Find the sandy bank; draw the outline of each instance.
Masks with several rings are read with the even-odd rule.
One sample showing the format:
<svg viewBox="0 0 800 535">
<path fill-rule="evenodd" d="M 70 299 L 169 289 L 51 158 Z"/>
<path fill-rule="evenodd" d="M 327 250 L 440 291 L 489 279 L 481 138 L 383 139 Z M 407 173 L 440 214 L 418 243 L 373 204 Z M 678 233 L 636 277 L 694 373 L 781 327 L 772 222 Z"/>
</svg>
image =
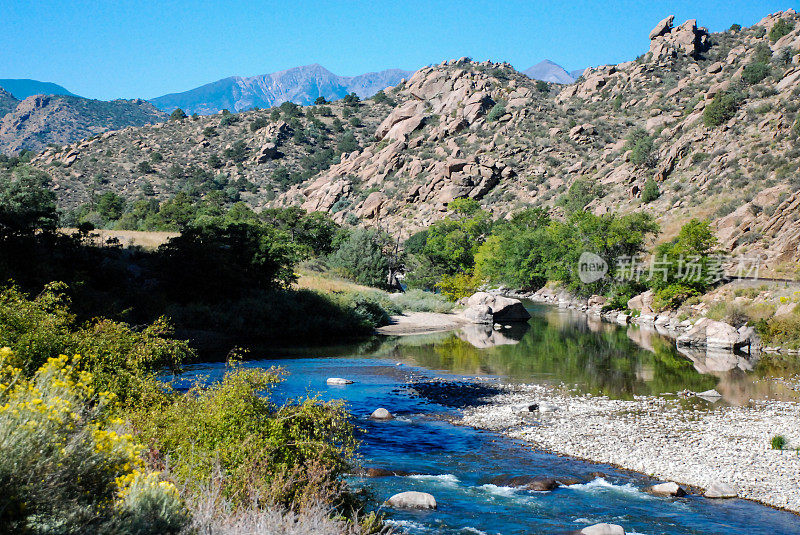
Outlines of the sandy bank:
<svg viewBox="0 0 800 535">
<path fill-rule="evenodd" d="M 391 316 L 389 325 L 375 329 L 379 334 L 390 335 L 400 335 L 421 334 L 445 331 L 458 329 L 469 322 L 459 315 L 448 313 L 420 312 L 407 312 L 401 315 Z"/>
</svg>

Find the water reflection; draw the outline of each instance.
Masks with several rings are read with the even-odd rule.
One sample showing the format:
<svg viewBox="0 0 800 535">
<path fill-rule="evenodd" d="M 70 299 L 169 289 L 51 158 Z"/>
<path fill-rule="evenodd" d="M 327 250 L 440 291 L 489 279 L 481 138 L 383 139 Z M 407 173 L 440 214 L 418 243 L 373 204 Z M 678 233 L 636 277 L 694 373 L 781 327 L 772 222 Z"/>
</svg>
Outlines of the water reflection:
<svg viewBox="0 0 800 535">
<path fill-rule="evenodd" d="M 673 341 L 654 330 L 630 326 L 626 328 L 588 318 L 572 311 L 543 306 L 528 305 L 533 317 L 528 323 L 497 331 L 485 326 L 472 326 L 457 332 L 432 335 L 389 338 L 370 354 L 390 357 L 410 364 L 467 375 L 497 375 L 513 381 L 576 385 L 581 391 L 625 399 L 638 395 L 673 393 L 688 390 L 699 392 L 714 388 L 722 394 L 722 403 L 743 404 L 754 398 L 797 399 L 797 393 L 780 383 L 763 378 L 777 374 L 781 375 L 787 371 L 759 364 L 746 355 L 683 350 L 679 352 Z"/>
</svg>

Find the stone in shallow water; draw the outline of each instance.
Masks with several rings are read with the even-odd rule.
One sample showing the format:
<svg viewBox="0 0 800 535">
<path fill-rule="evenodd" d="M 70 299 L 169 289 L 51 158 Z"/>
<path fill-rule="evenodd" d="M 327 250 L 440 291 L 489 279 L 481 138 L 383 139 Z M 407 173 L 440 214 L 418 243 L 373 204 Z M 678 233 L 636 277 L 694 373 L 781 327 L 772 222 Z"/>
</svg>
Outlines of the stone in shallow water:
<svg viewBox="0 0 800 535">
<path fill-rule="evenodd" d="M 353 381 L 348 379 L 340 378 L 337 377 L 327 378 L 326 383 L 329 385 L 342 385 L 353 384 Z"/>
<path fill-rule="evenodd" d="M 720 393 L 714 389 L 709 390 L 699 393 L 697 393 L 696 396 L 709 400 L 717 400 L 722 397 Z"/>
<path fill-rule="evenodd" d="M 625 535 L 624 529 L 620 526 L 615 524 L 599 523 L 582 529 L 579 534 L 586 535 Z"/>
<path fill-rule="evenodd" d="M 705 497 L 710 498 L 718 499 L 733 498 L 737 497 L 738 493 L 734 487 L 726 483 L 717 481 L 711 484 L 706 490 L 704 494 Z"/>
<path fill-rule="evenodd" d="M 649 490 L 654 494 L 665 496 L 682 496 L 686 495 L 686 491 L 681 486 L 674 482 L 667 482 L 658 484 L 652 486 Z"/>
<path fill-rule="evenodd" d="M 431 494 L 415 491 L 408 491 L 393 495 L 385 502 L 390 506 L 397 508 L 410 509 L 437 509 L 437 504 L 435 499 Z"/>
<path fill-rule="evenodd" d="M 378 408 L 371 414 L 370 418 L 378 420 L 388 420 L 393 419 L 393 415 L 385 408 Z"/>
</svg>

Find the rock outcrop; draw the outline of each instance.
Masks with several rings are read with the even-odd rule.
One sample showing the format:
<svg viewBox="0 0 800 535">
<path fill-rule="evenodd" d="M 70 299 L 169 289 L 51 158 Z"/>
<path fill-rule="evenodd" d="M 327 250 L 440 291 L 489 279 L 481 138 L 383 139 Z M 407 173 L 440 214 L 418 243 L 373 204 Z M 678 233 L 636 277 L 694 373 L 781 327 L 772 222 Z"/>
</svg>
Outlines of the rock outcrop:
<svg viewBox="0 0 800 535">
<path fill-rule="evenodd" d="M 680 55 L 696 57 L 709 47 L 709 34 L 707 28 L 698 28 L 695 19 L 688 20 L 676 28 L 673 28 L 674 15 L 671 15 L 658 23 L 649 34 L 651 42 L 650 51 L 653 61 L 661 61 L 675 58 Z"/>
</svg>

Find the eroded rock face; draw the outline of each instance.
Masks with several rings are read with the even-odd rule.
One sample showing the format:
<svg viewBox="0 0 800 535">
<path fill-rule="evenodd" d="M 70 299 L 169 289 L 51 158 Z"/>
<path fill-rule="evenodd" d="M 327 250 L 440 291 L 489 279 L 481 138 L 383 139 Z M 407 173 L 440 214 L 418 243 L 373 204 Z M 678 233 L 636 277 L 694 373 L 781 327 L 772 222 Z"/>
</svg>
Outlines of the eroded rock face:
<svg viewBox="0 0 800 535">
<path fill-rule="evenodd" d="M 695 19 L 688 20 L 676 28 L 672 27 L 674 16 L 669 16 L 657 24 L 650 33 L 650 51 L 652 55 L 652 60 L 656 62 L 675 58 L 681 55 L 695 57 L 707 49 L 709 45 L 707 28 L 698 28 Z"/>
</svg>

